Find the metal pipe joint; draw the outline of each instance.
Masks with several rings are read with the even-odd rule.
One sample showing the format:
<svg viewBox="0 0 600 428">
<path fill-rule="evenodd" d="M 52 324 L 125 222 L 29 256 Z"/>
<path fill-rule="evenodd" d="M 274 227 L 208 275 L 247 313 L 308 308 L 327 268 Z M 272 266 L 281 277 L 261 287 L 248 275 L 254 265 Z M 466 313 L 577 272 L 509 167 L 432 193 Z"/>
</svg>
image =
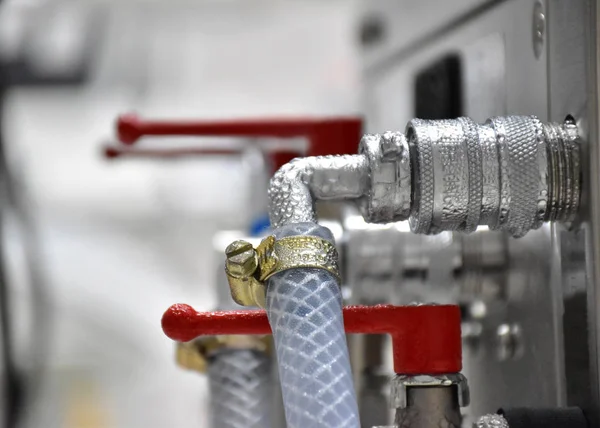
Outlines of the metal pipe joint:
<svg viewBox="0 0 600 428">
<path fill-rule="evenodd" d="M 462 421 L 460 407 L 465 407 L 469 405 L 470 397 L 469 390 L 466 378 L 461 373 L 442 375 L 418 375 L 414 376 L 398 375 L 392 380 L 391 397 L 392 407 L 396 409 L 395 424 L 400 428 L 422 428 L 437 427 L 460 428 Z"/>
<path fill-rule="evenodd" d="M 269 188 L 271 221 L 275 228 L 290 223 L 315 222 L 314 200 L 351 199 L 357 202 L 367 222 L 381 223 L 408 220 L 414 233 L 433 234 L 445 231 L 473 232 L 480 224 L 519 237 L 548 221 L 573 222 L 578 211 L 581 186 L 581 171 L 577 128 L 573 122 L 544 124 L 532 116 L 493 117 L 482 125 L 467 118 L 432 121 L 415 119 L 409 123 L 405 134 L 394 132 L 364 136 L 360 142 L 358 155 L 316 157 L 297 159 L 282 167 L 273 177 Z"/>
</svg>

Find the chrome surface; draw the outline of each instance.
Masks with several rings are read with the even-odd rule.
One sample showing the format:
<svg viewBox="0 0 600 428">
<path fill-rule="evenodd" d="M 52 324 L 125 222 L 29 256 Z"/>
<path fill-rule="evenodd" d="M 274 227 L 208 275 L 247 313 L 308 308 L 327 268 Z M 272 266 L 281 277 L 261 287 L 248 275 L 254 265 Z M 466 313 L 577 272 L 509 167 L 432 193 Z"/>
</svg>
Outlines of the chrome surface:
<svg viewBox="0 0 600 428">
<path fill-rule="evenodd" d="M 480 417 L 477 422 L 473 424 L 473 428 L 509 428 L 508 422 L 506 420 L 502 415 L 494 414 L 490 414 Z"/>
<path fill-rule="evenodd" d="M 569 221 L 574 219 L 579 204 L 581 175 L 580 171 L 577 127 L 571 122 L 563 124 L 543 124 L 533 116 L 494 117 L 481 126 L 466 118 L 436 121 L 412 120 L 406 131 L 413 156 L 412 168 L 414 176 L 413 191 L 413 205 L 410 221 L 412 232 L 430 234 L 451 230 L 470 232 L 485 224 L 493 229 L 506 231 L 514 237 L 522 237 L 529 231 L 539 228 L 544 222 L 550 220 Z"/>
<path fill-rule="evenodd" d="M 422 387 L 416 386 L 408 388 L 407 393 L 407 406 L 396 410 L 395 423 L 399 428 L 437 428 L 441 427 L 450 428 L 457 428 L 461 427 L 462 419 L 458 403 L 457 390 L 455 386 L 430 386 Z"/>
<path fill-rule="evenodd" d="M 380 225 L 367 224 L 357 213 L 349 209 L 344 222 L 345 236 L 343 248 L 346 261 L 342 276 L 351 290 L 351 304 L 376 304 L 381 303 L 406 304 L 416 301 L 432 301 L 442 303 L 488 302 L 503 298 L 506 285 L 506 270 L 508 266 L 507 236 L 482 227 L 470 235 L 446 232 L 433 236 L 424 236 L 411 233 L 407 223 Z"/>
<path fill-rule="evenodd" d="M 587 103 L 587 117 L 582 114 L 582 119 L 587 121 L 588 131 L 588 151 L 589 157 L 587 174 L 589 189 L 588 221 L 585 225 L 586 239 L 586 263 L 588 279 L 586 286 L 587 316 L 588 342 L 590 346 L 589 353 L 589 400 L 583 405 L 594 427 L 600 425 L 600 281 L 600 181 L 598 177 L 600 170 L 600 147 L 599 142 L 600 132 L 600 54 L 598 50 L 600 46 L 600 8 L 596 1 L 590 1 L 588 8 L 583 11 L 588 16 L 587 48 L 585 52 L 590 75 L 587 84 L 587 92 L 590 98 L 583 98 Z"/>
<path fill-rule="evenodd" d="M 296 159 L 281 168 L 274 176 L 269 187 L 271 221 L 274 226 L 316 221 L 314 205 L 317 200 L 336 200 L 353 199 L 359 201 L 367 222 L 388 222 L 409 219 L 412 232 L 424 234 L 435 234 L 444 231 L 473 232 L 480 224 L 506 232 L 515 237 L 521 237 L 551 219 L 561 221 L 574 220 L 579 207 L 580 187 L 579 143 L 576 125 L 570 121 L 564 124 L 543 124 L 535 116 L 494 117 L 480 126 L 467 118 L 448 120 L 413 120 L 408 124 L 406 137 L 398 132 L 364 136 L 360 145 L 361 155 L 332 156 Z"/>
<path fill-rule="evenodd" d="M 276 228 L 289 224 L 312 222 L 316 222 L 315 208 L 314 204 L 316 200 L 341 199 L 356 199 L 364 195 L 368 188 L 368 168 L 366 156 L 361 155 L 348 155 L 344 156 L 330 156 L 301 158 L 295 159 L 278 170 L 271 180 L 268 192 L 270 200 L 269 211 L 272 227 Z"/>
<path fill-rule="evenodd" d="M 544 226 L 518 240 L 510 239 L 503 232 L 487 232 L 499 240 L 474 245 L 502 246 L 504 251 L 490 251 L 498 257 L 495 270 L 490 264 L 489 276 L 475 270 L 467 288 L 476 290 L 489 287 L 490 294 L 483 304 L 476 296 L 466 308 L 464 351 L 464 374 L 468 377 L 473 396 L 470 407 L 463 410 L 472 423 L 481 415 L 496 411 L 500 405 L 553 407 L 566 405 L 566 395 L 570 405 L 580 403 L 590 379 L 597 385 L 596 377 L 587 375 L 588 335 L 580 333 L 587 330 L 585 302 L 595 287 L 586 280 L 585 261 L 591 254 L 581 249 L 586 237 L 573 222 L 573 232 L 562 225 Z M 392 60 L 379 62 L 375 67 L 367 68 L 368 132 L 386 129 L 401 129 L 414 115 L 414 78 L 421 70 L 449 54 L 456 54 L 460 57 L 462 73 L 463 114 L 480 123 L 491 117 L 513 115 L 535 115 L 543 122 L 563 123 L 568 114 L 575 116 L 582 139 L 582 171 L 585 172 L 587 160 L 587 115 L 586 60 L 585 24 L 592 14 L 587 12 L 588 1 L 544 1 L 547 22 L 545 42 L 538 58 L 532 47 L 534 0 L 497 2 L 453 26 L 437 26 L 437 36 L 423 41 L 417 49 L 398 49 Z M 488 225 L 498 214 L 499 196 L 493 190 L 499 186 L 492 178 L 498 176 L 495 154 L 497 145 L 495 134 L 491 128 L 482 136 L 484 193 L 481 222 Z M 519 324 L 523 334 L 522 353 L 515 359 L 498 361 L 497 328 L 503 324 Z M 469 258 L 479 258 L 478 252 L 468 244 L 464 250 Z M 391 28 L 405 19 L 388 13 Z M 591 334 L 596 332 L 597 308 L 590 323 Z M 563 300 L 563 288 L 571 290 L 569 299 Z M 411 19 L 425 21 L 429 16 L 424 13 Z M 586 202 L 588 189 L 583 188 L 581 201 Z M 478 232 L 461 238 L 479 238 Z M 571 339 L 563 336 L 563 321 L 565 330 Z M 391 94 L 406 94 L 402 98 Z M 429 237 L 417 236 L 421 241 Z"/>
<path fill-rule="evenodd" d="M 375 223 L 386 223 L 408 219 L 411 208 L 411 170 L 409 149 L 405 136 L 398 132 L 387 132 L 383 134 L 364 135 L 359 146 L 359 152 L 368 158 L 370 172 L 369 177 L 370 181 L 368 193 L 361 203 L 363 215 L 368 222 Z"/>
<path fill-rule="evenodd" d="M 469 406 L 470 400 L 470 395 L 469 386 L 466 377 L 459 373 L 454 374 L 432 375 L 397 375 L 392 379 L 391 386 L 391 404 L 392 408 L 405 408 L 410 406 L 409 394 L 410 388 L 419 388 L 450 387 L 454 386 L 456 390 L 457 404 L 461 407 Z"/>
<path fill-rule="evenodd" d="M 566 3 L 559 0 L 551 0 L 546 3 L 548 32 L 549 119 L 555 121 L 570 116 L 577 122 L 581 141 L 581 167 L 585 185 L 582 189 L 581 224 L 575 223 L 569 229 L 556 225 L 553 230 L 561 262 L 560 274 L 555 280 L 561 293 L 560 305 L 563 310 L 558 332 L 563 339 L 562 354 L 564 371 L 565 387 L 562 397 L 565 405 L 583 407 L 592 427 L 600 426 L 600 379 L 598 350 L 600 346 L 598 334 L 599 320 L 598 287 L 600 283 L 599 257 L 600 251 L 599 229 L 600 213 L 600 189 L 597 178 L 600 171 L 600 152 L 598 148 L 598 103 L 599 99 L 598 72 L 598 6 L 596 1 L 578 0 Z"/>
</svg>

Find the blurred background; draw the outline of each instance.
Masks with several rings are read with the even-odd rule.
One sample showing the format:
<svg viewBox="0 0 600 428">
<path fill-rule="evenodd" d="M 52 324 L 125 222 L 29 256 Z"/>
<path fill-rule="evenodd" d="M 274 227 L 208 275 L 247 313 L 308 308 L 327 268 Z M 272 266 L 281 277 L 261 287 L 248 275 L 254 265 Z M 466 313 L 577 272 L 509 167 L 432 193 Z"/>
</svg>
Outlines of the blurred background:
<svg viewBox="0 0 600 428">
<path fill-rule="evenodd" d="M 173 342 L 163 334 L 159 320 L 171 303 L 189 303 L 199 310 L 211 310 L 223 303 L 223 257 L 218 236 L 229 241 L 240 237 L 221 233 L 231 229 L 246 232 L 264 225 L 267 180 L 280 160 L 252 148 L 257 138 L 144 137 L 142 150 L 188 151 L 211 147 L 230 152 L 201 156 L 143 156 L 104 150 L 108 147 L 133 150 L 117 143 L 116 118 L 126 112 L 150 119 L 221 120 L 304 117 L 312 118 L 351 117 L 362 119 L 364 132 L 402 131 L 411 117 L 438 119 L 467 115 L 478 121 L 509 112 L 547 117 L 545 53 L 535 50 L 531 33 L 533 1 L 469 0 L 326 0 L 0 0 L 0 241 L 4 259 L 0 266 L 0 417 L 0 428 L 150 428 L 209 427 L 208 378 L 176 367 Z M 348 265 L 348 302 L 367 304 L 393 301 L 401 273 L 394 248 L 405 245 L 414 251 L 419 266 L 436 265 L 439 285 L 453 284 L 453 259 L 440 259 L 447 243 L 404 237 L 408 229 L 401 224 L 394 235 L 384 228 L 368 228 L 358 216 L 345 217 L 352 242 Z M 372 414 L 388 412 L 381 373 L 371 373 L 374 384 L 355 385 L 368 393 L 363 402 L 379 406 Z M 293 149 L 294 154 L 306 154 L 311 142 L 300 137 L 285 141 L 261 138 L 262 147 Z M 420 293 L 425 277 L 406 280 Z M 488 371 L 482 364 L 481 377 L 471 377 L 469 382 L 487 381 Z M 358 139 L 349 139 L 348 153 L 355 153 Z M 528 388 L 518 388 L 523 396 L 534 397 Z M 365 342 L 354 348 L 382 348 Z M 363 365 L 381 365 L 364 357 Z"/>
<path fill-rule="evenodd" d="M 228 156 L 196 157 L 162 161 L 138 159 L 110 161 L 103 156 L 102 145 L 113 141 L 116 115 L 133 111 L 144 117 L 201 119 L 274 116 L 344 115 L 361 113 L 360 32 L 360 3 L 352 1 L 142 0 L 86 1 L 1 0 L 0 5 L 0 49 L 3 251 L 6 262 L 2 293 L 3 382 L 9 386 L 2 391 L 3 428 L 25 427 L 110 428 L 208 427 L 207 379 L 175 367 L 172 343 L 160 329 L 161 314 L 172 302 L 187 302 L 204 311 L 215 307 L 215 260 L 211 241 L 216 230 L 245 227 L 257 213 L 246 197 L 257 181 L 249 180 L 247 159 Z M 198 146 L 200 139 L 185 138 L 173 142 L 155 141 L 170 147 Z"/>
</svg>

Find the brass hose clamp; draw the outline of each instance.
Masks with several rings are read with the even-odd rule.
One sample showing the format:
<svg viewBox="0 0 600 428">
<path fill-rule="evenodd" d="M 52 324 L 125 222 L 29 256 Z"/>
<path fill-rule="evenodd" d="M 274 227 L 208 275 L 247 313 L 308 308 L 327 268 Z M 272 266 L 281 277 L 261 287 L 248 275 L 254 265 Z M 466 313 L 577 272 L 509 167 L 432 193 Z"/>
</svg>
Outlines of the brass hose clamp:
<svg viewBox="0 0 600 428">
<path fill-rule="evenodd" d="M 243 306 L 254 306 L 265 307 L 266 291 L 266 281 L 273 275 L 290 269 L 303 268 L 314 268 L 326 270 L 334 275 L 339 283 L 340 279 L 337 250 L 333 244 L 322 238 L 311 236 L 294 236 L 277 239 L 273 236 L 268 236 L 255 248 L 247 241 L 235 241 L 226 248 L 226 272 L 232 297 L 235 302 Z"/>
</svg>

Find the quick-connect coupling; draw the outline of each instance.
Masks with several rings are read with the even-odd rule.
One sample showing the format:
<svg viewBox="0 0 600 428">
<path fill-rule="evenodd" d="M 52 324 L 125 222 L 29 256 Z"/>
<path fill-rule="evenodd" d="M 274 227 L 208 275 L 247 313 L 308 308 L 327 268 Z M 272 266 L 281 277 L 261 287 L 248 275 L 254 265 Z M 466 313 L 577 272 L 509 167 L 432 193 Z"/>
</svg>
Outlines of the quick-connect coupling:
<svg viewBox="0 0 600 428">
<path fill-rule="evenodd" d="M 484 124 L 477 124 L 467 118 L 436 121 L 414 120 L 408 124 L 406 135 L 410 147 L 413 197 L 410 221 L 411 229 L 417 233 L 433 234 L 443 231 L 474 231 L 478 225 L 486 225 L 495 230 L 503 230 L 515 237 L 523 236 L 527 231 L 538 228 L 546 221 L 572 221 L 578 209 L 581 177 L 577 129 L 573 123 L 557 124 L 543 124 L 534 116 L 493 117 Z"/>
</svg>

